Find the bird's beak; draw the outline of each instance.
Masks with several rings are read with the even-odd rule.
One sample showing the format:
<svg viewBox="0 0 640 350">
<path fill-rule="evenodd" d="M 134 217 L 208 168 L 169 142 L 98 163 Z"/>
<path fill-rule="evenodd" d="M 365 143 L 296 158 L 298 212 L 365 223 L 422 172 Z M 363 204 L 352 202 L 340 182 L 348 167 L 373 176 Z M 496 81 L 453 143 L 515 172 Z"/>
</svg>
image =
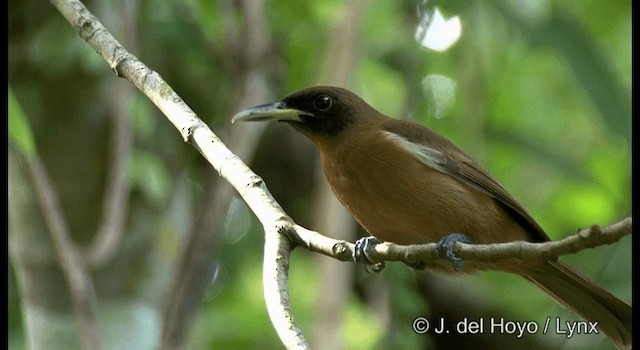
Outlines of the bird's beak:
<svg viewBox="0 0 640 350">
<path fill-rule="evenodd" d="M 302 122 L 301 116 L 304 115 L 313 116 L 311 113 L 292 108 L 288 108 L 284 102 L 279 102 L 261 105 L 244 110 L 238 113 L 232 118 L 231 122 L 234 123 L 237 121 L 262 121 L 269 120 Z"/>
</svg>

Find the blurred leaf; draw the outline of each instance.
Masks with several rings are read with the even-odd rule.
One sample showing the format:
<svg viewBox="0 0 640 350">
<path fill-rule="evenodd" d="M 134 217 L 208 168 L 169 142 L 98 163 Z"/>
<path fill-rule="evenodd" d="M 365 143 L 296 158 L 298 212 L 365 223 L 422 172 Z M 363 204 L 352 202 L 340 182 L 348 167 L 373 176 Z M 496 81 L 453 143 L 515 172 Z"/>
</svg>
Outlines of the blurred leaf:
<svg viewBox="0 0 640 350">
<path fill-rule="evenodd" d="M 597 182 L 598 180 L 590 173 L 586 171 L 584 167 L 580 166 L 577 160 L 564 153 L 558 152 L 563 150 L 549 148 L 540 142 L 536 135 L 532 135 L 528 134 L 524 135 L 497 129 L 489 129 L 487 132 L 488 137 L 497 142 L 503 143 L 507 146 L 513 147 L 526 154 L 532 155 L 538 158 L 545 163 L 552 167 L 560 170 L 577 180 L 587 180 Z"/>
<path fill-rule="evenodd" d="M 21 152 L 28 157 L 31 157 L 35 155 L 36 149 L 32 131 L 28 121 L 21 107 L 19 102 L 15 96 L 10 85 L 9 87 L 9 104 L 8 108 L 9 118 L 9 138 L 14 145 L 18 147 Z"/>
<path fill-rule="evenodd" d="M 343 343 L 345 348 L 350 349 L 373 349 L 383 335 L 383 325 L 376 317 L 372 310 L 353 298 L 351 298 L 346 310 L 341 314 L 344 314 L 344 326 L 342 332 Z"/>
<path fill-rule="evenodd" d="M 145 151 L 137 150 L 133 153 L 131 161 L 130 172 L 131 185 L 140 189 L 147 199 L 152 203 L 159 206 L 162 205 L 167 197 L 171 180 L 164 163 L 157 155 Z"/>
<path fill-rule="evenodd" d="M 155 106 L 145 97 L 140 94 L 134 94 L 133 113 L 132 112 L 133 120 L 133 126 L 135 131 L 136 139 L 139 139 L 145 143 L 149 144 L 152 142 L 153 138 L 157 136 L 157 127 L 159 120 Z"/>
<path fill-rule="evenodd" d="M 221 2 L 217 2 L 205 0 L 189 0 L 186 4 L 192 7 L 192 10 L 197 17 L 197 23 L 201 28 L 201 32 L 207 39 L 210 44 L 215 44 L 222 43 L 224 38 L 224 30 L 225 18 L 223 18 L 219 7 Z"/>
<path fill-rule="evenodd" d="M 552 202 L 556 212 L 567 212 L 568 208 L 570 213 L 568 213 L 562 216 L 563 224 L 576 227 L 583 227 L 587 224 L 601 222 L 606 223 L 607 218 L 617 217 L 615 198 L 612 198 L 606 189 L 594 187 L 581 182 L 573 182 L 562 187 L 556 194 L 557 197 Z"/>
<path fill-rule="evenodd" d="M 338 0 L 327 0 L 325 1 L 317 1 L 311 2 L 311 6 L 314 17 L 317 18 L 319 23 L 335 23 L 340 20 L 344 13 L 346 7 L 345 2 Z"/>
<path fill-rule="evenodd" d="M 593 174 L 604 187 L 611 198 L 615 199 L 617 203 L 616 207 L 619 215 L 625 215 L 630 211 L 631 205 L 631 155 L 629 152 L 629 146 L 624 138 L 618 137 L 600 143 L 600 147 L 592 152 L 587 162 L 587 166 Z"/>
<path fill-rule="evenodd" d="M 50 18 L 43 23 L 39 31 L 36 32 L 33 39 L 33 43 L 29 48 L 28 58 L 32 63 L 34 67 L 38 67 L 44 74 L 54 77 L 64 75 L 76 70 L 80 67 L 85 69 L 86 72 L 95 72 L 99 73 L 106 69 L 106 65 L 103 59 L 93 50 L 89 49 L 86 43 L 78 38 L 69 27 L 68 23 L 57 18 Z"/>
<path fill-rule="evenodd" d="M 611 67 L 612 65 L 603 55 L 592 38 L 579 20 L 571 13 L 558 6 L 551 6 L 551 11 L 546 19 L 540 23 L 532 23 L 518 15 L 501 1 L 487 2 L 510 23 L 514 29 L 523 33 L 533 45 L 547 46 L 555 50 L 565 58 L 572 68 L 576 78 L 588 94 L 610 129 L 629 140 L 631 135 L 630 121 L 631 113 L 631 105 L 630 94 L 621 84 L 621 80 L 617 79 Z"/>
<path fill-rule="evenodd" d="M 357 85 L 361 90 L 361 96 L 370 104 L 375 108 L 390 117 L 399 118 L 403 107 L 406 94 L 406 88 L 402 78 L 397 71 L 389 68 L 389 67 L 374 60 L 366 60 L 360 64 L 362 65 L 357 79 L 358 81 Z M 374 85 L 369 82 L 376 82 Z"/>
</svg>

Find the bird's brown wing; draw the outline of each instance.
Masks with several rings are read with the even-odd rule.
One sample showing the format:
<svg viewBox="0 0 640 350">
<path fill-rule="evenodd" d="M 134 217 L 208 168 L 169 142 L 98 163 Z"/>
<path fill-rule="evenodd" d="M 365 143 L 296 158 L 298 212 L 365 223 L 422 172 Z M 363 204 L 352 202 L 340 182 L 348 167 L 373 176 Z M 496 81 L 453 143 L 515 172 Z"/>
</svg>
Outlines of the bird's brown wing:
<svg viewBox="0 0 640 350">
<path fill-rule="evenodd" d="M 485 170 L 474 160 L 452 143 L 443 137 L 424 127 L 414 127 L 418 124 L 399 120 L 395 120 L 384 123 L 383 127 L 386 131 L 394 134 L 415 145 L 411 150 L 426 165 L 452 176 L 463 183 L 492 197 L 518 222 L 530 232 L 532 242 L 541 242 L 550 240 L 546 233 L 528 213 L 498 181 Z"/>
<path fill-rule="evenodd" d="M 544 231 L 519 203 L 490 175 L 485 171 L 483 171 L 475 161 L 461 161 L 455 163 L 457 169 L 452 173 L 459 175 L 455 177 L 465 182 L 470 182 L 477 185 L 481 190 L 497 200 L 501 204 L 506 207 L 510 214 L 522 225 L 532 233 L 532 241 L 538 242 L 549 241 L 550 239 Z"/>
</svg>

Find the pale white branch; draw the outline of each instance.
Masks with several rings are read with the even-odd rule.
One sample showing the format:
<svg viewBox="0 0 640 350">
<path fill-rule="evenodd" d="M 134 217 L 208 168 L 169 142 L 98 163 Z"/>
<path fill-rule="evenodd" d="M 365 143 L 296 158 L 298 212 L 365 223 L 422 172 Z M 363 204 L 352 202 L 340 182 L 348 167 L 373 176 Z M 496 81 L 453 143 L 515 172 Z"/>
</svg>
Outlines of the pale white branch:
<svg viewBox="0 0 640 350">
<path fill-rule="evenodd" d="M 552 259 L 564 255 L 577 253 L 585 249 L 615 243 L 625 236 L 631 234 L 632 222 L 631 216 L 621 221 L 604 228 L 595 225 L 588 229 L 582 229 L 575 234 L 559 240 L 540 243 L 533 243 L 524 241 L 490 244 L 474 244 L 456 243 L 454 249 L 455 255 L 466 261 L 487 262 L 494 262 L 506 259 Z M 400 245 L 387 242 L 376 246 L 371 257 L 375 262 L 392 261 L 401 261 L 413 266 L 419 265 L 420 262 L 432 262 L 438 260 L 446 260 L 447 258 L 438 254 L 435 243 L 415 245 Z M 344 261 L 351 261 L 354 247 L 353 243 L 332 239 L 321 234 L 296 225 L 288 235 L 299 240 L 299 244 L 306 247 L 310 250 Z"/>
<path fill-rule="evenodd" d="M 282 341 L 290 347 L 308 348 L 308 344 L 296 325 L 290 312 L 286 274 L 288 270 L 289 242 L 280 233 L 280 228 L 292 226 L 293 222 L 270 194 L 261 178 L 255 174 L 234 154 L 226 146 L 198 117 L 161 77 L 158 73 L 150 69 L 124 48 L 79 0 L 52 0 L 52 2 L 86 42 L 102 56 L 119 77 L 127 79 L 148 97 L 180 132 L 185 142 L 191 143 L 228 182 L 237 190 L 265 227 L 265 233 L 274 232 L 265 236 L 265 256 L 277 257 L 269 269 L 265 268 L 265 280 L 274 272 L 277 283 L 265 282 L 265 286 L 275 288 L 271 294 L 280 296 L 273 306 L 268 307 L 271 318 Z"/>
</svg>

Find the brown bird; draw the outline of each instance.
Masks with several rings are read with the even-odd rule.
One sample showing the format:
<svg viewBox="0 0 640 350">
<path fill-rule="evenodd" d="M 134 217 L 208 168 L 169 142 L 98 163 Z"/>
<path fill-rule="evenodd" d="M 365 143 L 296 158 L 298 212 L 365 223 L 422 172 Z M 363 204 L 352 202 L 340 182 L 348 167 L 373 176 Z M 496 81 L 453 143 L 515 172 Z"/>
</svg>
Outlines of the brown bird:
<svg viewBox="0 0 640 350">
<path fill-rule="evenodd" d="M 324 173 L 335 195 L 361 225 L 372 235 L 382 240 L 400 244 L 421 244 L 435 242 L 449 248 L 448 255 L 452 256 L 451 243 L 460 240 L 481 244 L 516 241 L 544 242 L 550 240 L 546 233 L 517 201 L 479 164 L 448 140 L 427 128 L 412 122 L 389 118 L 376 110 L 352 92 L 336 87 L 318 86 L 294 92 L 278 102 L 250 108 L 235 115 L 232 121 L 276 120 L 286 122 L 311 140 L 318 148 Z M 491 268 L 518 274 L 531 281 L 557 301 L 590 322 L 597 323 L 597 330 L 604 333 L 620 348 L 631 348 L 631 307 L 584 276 L 558 260 L 528 261 L 514 259 L 491 264 L 465 263 L 462 270 L 467 271 Z M 366 254 L 368 241 L 359 241 L 359 247 Z M 431 266 L 452 271 L 451 264 Z"/>
</svg>

